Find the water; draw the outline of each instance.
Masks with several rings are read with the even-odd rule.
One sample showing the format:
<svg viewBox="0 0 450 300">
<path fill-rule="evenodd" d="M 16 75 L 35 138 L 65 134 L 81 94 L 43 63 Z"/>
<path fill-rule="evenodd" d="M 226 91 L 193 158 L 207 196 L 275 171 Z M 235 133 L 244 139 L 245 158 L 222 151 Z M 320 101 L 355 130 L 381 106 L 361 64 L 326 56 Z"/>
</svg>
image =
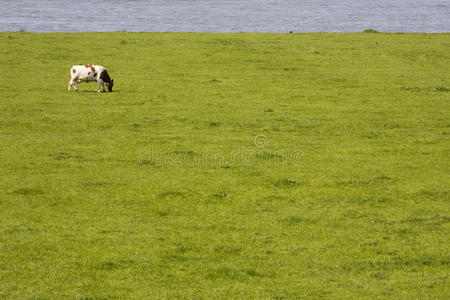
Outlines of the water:
<svg viewBox="0 0 450 300">
<path fill-rule="evenodd" d="M 0 31 L 67 32 L 104 31 L 117 31 L 206 32 L 340 32 L 359 32 L 368 28 L 389 32 L 450 32 L 450 0 L 240 0 L 87 0 L 0 0 Z"/>
</svg>

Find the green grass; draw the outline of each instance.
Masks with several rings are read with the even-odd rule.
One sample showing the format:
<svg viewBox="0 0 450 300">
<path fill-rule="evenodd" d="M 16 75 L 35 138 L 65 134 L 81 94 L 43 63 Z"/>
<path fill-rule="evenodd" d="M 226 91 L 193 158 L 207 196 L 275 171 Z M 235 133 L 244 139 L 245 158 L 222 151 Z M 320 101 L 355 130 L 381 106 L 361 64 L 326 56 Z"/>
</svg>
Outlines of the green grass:
<svg viewBox="0 0 450 300">
<path fill-rule="evenodd" d="M 450 298 L 449 262 L 450 102 L 450 34 L 245 34 L 129 33 L 46 34 L 0 33 L 0 299 L 112 299 L 175 298 L 198 299 L 397 298 Z M 71 65 L 90 63 L 106 66 L 115 83 L 114 93 L 97 94 L 95 83 L 80 83 L 78 92 L 66 93 Z"/>
</svg>

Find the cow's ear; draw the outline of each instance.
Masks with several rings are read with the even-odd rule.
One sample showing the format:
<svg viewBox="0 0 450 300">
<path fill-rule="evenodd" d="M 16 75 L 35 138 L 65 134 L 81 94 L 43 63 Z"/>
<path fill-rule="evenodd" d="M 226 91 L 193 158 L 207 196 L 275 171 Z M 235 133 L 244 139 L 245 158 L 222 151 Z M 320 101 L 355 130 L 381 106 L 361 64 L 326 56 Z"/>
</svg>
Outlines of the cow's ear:
<svg viewBox="0 0 450 300">
<path fill-rule="evenodd" d="M 113 78 L 112 80 L 112 84 L 114 82 Z"/>
</svg>

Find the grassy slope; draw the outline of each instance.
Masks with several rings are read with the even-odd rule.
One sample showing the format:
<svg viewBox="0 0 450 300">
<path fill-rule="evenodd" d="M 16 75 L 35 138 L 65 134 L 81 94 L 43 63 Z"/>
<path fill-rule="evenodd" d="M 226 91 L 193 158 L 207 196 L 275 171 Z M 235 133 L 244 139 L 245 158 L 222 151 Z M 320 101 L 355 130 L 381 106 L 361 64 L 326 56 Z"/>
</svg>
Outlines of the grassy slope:
<svg viewBox="0 0 450 300">
<path fill-rule="evenodd" d="M 450 34 L 193 34 L 125 33 L 62 34 L 0 33 L 0 286 L 0 298 L 170 298 L 297 298 L 301 296 L 402 298 L 449 297 L 449 174 L 450 92 L 435 90 L 439 87 L 449 88 Z M 79 93 L 66 93 L 71 64 L 97 63 L 107 67 L 116 84 L 114 93 L 97 94 L 95 84 L 81 84 Z M 258 149 L 253 143 L 256 135 L 268 142 Z M 216 160 L 205 160 L 212 153 Z"/>
</svg>

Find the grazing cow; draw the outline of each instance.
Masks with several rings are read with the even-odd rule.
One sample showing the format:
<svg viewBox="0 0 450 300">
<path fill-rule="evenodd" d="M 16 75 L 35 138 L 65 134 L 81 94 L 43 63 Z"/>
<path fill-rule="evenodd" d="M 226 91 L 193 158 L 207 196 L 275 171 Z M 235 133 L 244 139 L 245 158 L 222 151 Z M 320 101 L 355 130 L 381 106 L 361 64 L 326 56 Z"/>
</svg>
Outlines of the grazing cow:
<svg viewBox="0 0 450 300">
<path fill-rule="evenodd" d="M 109 92 L 112 92 L 113 82 L 106 70 L 103 66 L 89 64 L 91 65 L 82 65 L 72 66 L 70 73 L 71 75 L 71 79 L 68 86 L 68 92 L 70 92 L 72 85 L 76 91 L 78 91 L 77 87 L 78 83 L 83 82 L 88 82 L 97 81 L 97 91 L 100 92 L 100 85 L 105 93 L 105 82 Z"/>
</svg>

